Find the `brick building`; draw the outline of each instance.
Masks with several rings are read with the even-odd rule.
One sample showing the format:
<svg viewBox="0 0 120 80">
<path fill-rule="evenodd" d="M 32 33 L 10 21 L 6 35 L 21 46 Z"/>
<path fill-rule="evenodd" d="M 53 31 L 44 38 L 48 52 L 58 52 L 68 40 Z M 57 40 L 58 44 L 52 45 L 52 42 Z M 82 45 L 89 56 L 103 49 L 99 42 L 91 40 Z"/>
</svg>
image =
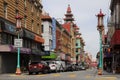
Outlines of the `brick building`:
<svg viewBox="0 0 120 80">
<path fill-rule="evenodd" d="M 26 67 L 28 65 L 29 61 L 34 60 L 39 60 L 41 55 L 44 55 L 42 43 L 43 45 L 44 41 L 44 40 L 41 35 L 41 20 L 40 16 L 42 11 L 42 7 L 43 7 L 40 2 L 40 0 L 6 0 L 0 0 L 0 73 L 4 73 L 15 72 L 17 60 L 17 49 L 18 48 L 14 47 L 14 39 L 18 38 L 17 37 L 16 28 L 16 21 L 15 17 L 17 16 L 21 16 L 22 18 L 21 24 L 23 25 L 21 27 L 20 38 L 23 39 L 23 46 L 24 47 L 20 48 L 20 63 L 21 69 Z"/>
</svg>

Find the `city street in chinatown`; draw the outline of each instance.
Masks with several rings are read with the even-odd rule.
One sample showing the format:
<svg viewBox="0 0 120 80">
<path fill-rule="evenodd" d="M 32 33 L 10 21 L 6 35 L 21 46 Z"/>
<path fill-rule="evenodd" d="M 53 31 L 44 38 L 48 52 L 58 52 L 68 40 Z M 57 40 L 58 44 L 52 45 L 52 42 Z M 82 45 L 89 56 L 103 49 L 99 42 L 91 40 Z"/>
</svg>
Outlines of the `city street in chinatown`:
<svg viewBox="0 0 120 80">
<path fill-rule="evenodd" d="M 24 73 L 20 75 L 12 74 L 1 74 L 0 76 L 0 80 L 120 80 L 120 76 L 116 74 L 112 75 L 114 74 L 105 72 L 104 71 L 103 75 L 99 75 L 97 74 L 97 70 L 95 69 L 90 69 L 86 70 L 76 71 L 70 72 L 66 72 L 54 73 L 46 74 L 42 74 L 34 75 L 36 74 L 30 75 L 27 74 L 29 73 Z"/>
</svg>

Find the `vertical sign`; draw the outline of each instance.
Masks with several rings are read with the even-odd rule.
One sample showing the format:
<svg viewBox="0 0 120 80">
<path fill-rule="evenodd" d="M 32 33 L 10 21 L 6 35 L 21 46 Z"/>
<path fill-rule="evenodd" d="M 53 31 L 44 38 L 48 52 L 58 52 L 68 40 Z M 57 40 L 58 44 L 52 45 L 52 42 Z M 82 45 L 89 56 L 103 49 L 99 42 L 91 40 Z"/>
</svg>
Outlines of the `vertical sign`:
<svg viewBox="0 0 120 80">
<path fill-rule="evenodd" d="M 52 49 L 50 50 L 54 50 L 56 47 L 56 22 L 55 18 L 52 18 Z"/>
</svg>

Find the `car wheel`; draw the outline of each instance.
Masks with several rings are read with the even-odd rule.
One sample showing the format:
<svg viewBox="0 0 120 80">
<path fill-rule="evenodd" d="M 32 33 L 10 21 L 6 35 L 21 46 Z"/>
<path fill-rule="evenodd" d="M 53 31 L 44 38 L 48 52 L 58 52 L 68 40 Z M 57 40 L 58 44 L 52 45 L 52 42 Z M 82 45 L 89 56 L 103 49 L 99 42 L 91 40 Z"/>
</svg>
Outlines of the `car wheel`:
<svg viewBox="0 0 120 80">
<path fill-rule="evenodd" d="M 57 73 L 58 72 L 56 68 L 55 73 Z"/>
<path fill-rule="evenodd" d="M 48 71 L 48 69 L 45 69 L 43 72 L 45 75 Z"/>
<path fill-rule="evenodd" d="M 33 72 L 29 72 L 29 75 L 33 74 L 31 73 Z"/>
<path fill-rule="evenodd" d="M 36 74 L 39 74 L 39 72 L 36 72 Z"/>
</svg>

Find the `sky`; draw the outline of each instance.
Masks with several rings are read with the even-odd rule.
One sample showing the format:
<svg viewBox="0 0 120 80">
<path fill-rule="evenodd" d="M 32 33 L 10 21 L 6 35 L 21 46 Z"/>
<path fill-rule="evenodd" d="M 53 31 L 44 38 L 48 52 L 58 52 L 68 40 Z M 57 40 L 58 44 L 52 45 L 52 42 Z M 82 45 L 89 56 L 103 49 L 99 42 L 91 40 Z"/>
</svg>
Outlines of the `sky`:
<svg viewBox="0 0 120 80">
<path fill-rule="evenodd" d="M 74 23 L 78 26 L 80 30 L 78 31 L 83 35 L 81 35 L 85 43 L 85 51 L 91 54 L 94 60 L 96 57 L 96 55 L 99 50 L 99 32 L 97 30 L 97 18 L 96 16 L 99 12 L 101 8 L 103 10 L 101 11 L 105 14 L 104 21 L 104 26 L 106 31 L 107 29 L 107 18 L 109 17 L 110 11 L 109 9 L 110 5 L 110 0 L 42 0 L 43 9 L 48 13 L 49 13 L 50 16 L 60 20 L 62 21 L 65 16 L 67 9 L 67 8 L 70 3 L 71 10 L 75 20 Z"/>
</svg>

